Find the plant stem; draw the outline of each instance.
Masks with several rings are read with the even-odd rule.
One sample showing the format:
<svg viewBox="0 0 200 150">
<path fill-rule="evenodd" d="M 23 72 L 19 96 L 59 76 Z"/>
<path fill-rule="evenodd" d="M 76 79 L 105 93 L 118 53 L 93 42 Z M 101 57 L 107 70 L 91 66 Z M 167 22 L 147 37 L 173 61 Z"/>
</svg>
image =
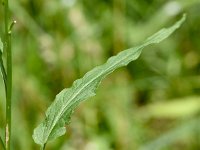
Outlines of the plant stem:
<svg viewBox="0 0 200 150">
<path fill-rule="evenodd" d="M 11 34 L 9 30 L 8 22 L 9 16 L 9 5 L 8 0 L 5 0 L 4 3 L 4 11 L 5 29 L 5 39 L 4 46 L 7 56 L 7 81 L 6 104 L 6 122 L 5 139 L 5 144 L 6 150 L 10 150 L 11 132 L 11 106 L 12 88 L 12 62 L 11 45 Z"/>
<path fill-rule="evenodd" d="M 43 150 L 45 150 L 46 145 L 45 143 L 42 149 Z"/>
<path fill-rule="evenodd" d="M 0 138 L 0 142 L 4 150 L 6 149 L 3 141 L 1 137 Z"/>
<path fill-rule="evenodd" d="M 7 62 L 7 87 L 6 104 L 6 146 L 7 150 L 10 150 L 11 134 L 11 106 L 12 90 L 12 62 L 11 45 L 11 34 L 9 34 L 8 37 L 8 41 Z"/>
</svg>

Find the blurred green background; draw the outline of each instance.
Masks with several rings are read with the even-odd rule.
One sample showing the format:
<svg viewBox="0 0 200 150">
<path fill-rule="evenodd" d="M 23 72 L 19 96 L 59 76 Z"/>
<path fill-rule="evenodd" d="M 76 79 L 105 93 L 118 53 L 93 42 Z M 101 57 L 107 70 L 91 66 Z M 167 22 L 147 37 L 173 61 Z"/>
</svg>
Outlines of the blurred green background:
<svg viewBox="0 0 200 150">
<path fill-rule="evenodd" d="M 183 26 L 169 38 L 160 44 L 146 48 L 139 59 L 133 62 L 126 67 L 116 71 L 103 81 L 97 92 L 97 96 L 81 104 L 76 110 L 72 117 L 71 124 L 67 126 L 67 134 L 47 145 L 47 150 L 200 150 L 200 33 L 200 0 L 177 0 L 173 1 L 165 0 L 17 0 L 10 1 L 12 19 L 18 21 L 13 31 L 13 101 L 12 122 L 13 150 L 35 150 L 40 148 L 32 140 L 33 129 L 43 120 L 45 111 L 54 99 L 57 93 L 66 87 L 70 87 L 74 80 L 81 77 L 92 68 L 103 63 L 111 56 L 116 54 L 120 51 L 140 43 L 146 38 L 163 27 L 172 25 L 183 13 L 187 13 L 187 19 Z M 0 131 L 3 136 L 5 121 L 5 96 L 3 83 L 0 79 Z M 3 7 L 0 6 L 0 35 L 3 36 Z"/>
</svg>

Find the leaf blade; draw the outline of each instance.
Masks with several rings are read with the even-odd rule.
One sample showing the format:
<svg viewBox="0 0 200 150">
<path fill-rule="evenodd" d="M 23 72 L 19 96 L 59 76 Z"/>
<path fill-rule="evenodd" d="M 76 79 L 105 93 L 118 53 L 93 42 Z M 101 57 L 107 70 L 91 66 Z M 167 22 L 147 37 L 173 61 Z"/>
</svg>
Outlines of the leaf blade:
<svg viewBox="0 0 200 150">
<path fill-rule="evenodd" d="M 166 38 L 174 32 L 183 23 L 185 19 L 185 14 L 183 17 L 170 28 L 164 28 L 148 38 L 147 40 L 140 45 L 133 48 L 128 49 L 121 52 L 119 54 L 108 59 L 106 63 L 93 69 L 84 75 L 84 77 L 75 81 L 71 88 L 65 89 L 63 90 L 57 95 L 55 100 L 50 107 L 46 110 L 46 117 L 44 121 L 34 130 L 33 137 L 35 143 L 39 144 L 43 147 L 48 141 L 56 138 L 62 135 L 66 132 L 65 124 L 69 123 L 70 117 L 73 111 L 80 102 L 86 99 L 95 95 L 97 88 L 101 82 L 104 78 L 115 70 L 120 67 L 125 66 L 130 62 L 137 59 L 141 55 L 142 49 L 149 45 L 160 42 Z"/>
<path fill-rule="evenodd" d="M 3 51 L 3 43 L 0 37 L 0 52 L 2 55 Z"/>
</svg>

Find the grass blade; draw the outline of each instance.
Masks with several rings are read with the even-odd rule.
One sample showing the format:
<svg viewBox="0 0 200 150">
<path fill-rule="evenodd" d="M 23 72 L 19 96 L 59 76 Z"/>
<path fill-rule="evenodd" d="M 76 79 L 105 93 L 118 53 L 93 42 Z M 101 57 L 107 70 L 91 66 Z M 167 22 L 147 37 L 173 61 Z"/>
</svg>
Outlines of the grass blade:
<svg viewBox="0 0 200 150">
<path fill-rule="evenodd" d="M 119 54 L 108 59 L 108 61 L 104 64 L 95 68 L 84 75 L 84 77 L 75 81 L 71 87 L 63 90 L 57 95 L 55 100 L 46 112 L 46 117 L 44 121 L 34 130 L 33 137 L 35 143 L 40 144 L 42 148 L 49 141 L 57 138 L 65 133 L 66 131 L 65 125 L 68 124 L 72 113 L 77 106 L 78 106 L 80 102 L 90 97 L 94 96 L 99 85 L 104 78 L 118 68 L 125 66 L 132 61 L 137 59 L 141 55 L 142 49 L 149 45 L 161 42 L 163 40 L 173 33 L 183 23 L 185 19 L 185 14 L 179 21 L 169 28 L 165 28 L 159 31 L 150 37 L 140 45 L 123 51 L 119 53 Z"/>
<path fill-rule="evenodd" d="M 0 66 L 3 79 L 5 87 L 5 91 L 7 91 L 7 83 L 6 82 L 7 78 L 6 71 L 4 66 L 2 57 L 2 53 L 0 51 Z"/>
<path fill-rule="evenodd" d="M 7 83 L 6 80 L 7 82 L 7 77 L 5 67 L 4 66 L 2 57 L 3 53 L 3 44 L 0 38 L 0 68 L 2 75 L 5 87 L 5 91 L 7 92 Z"/>
<path fill-rule="evenodd" d="M 6 150 L 5 145 L 0 135 L 0 142 L 2 146 L 3 149 L 5 150 L 5 148 Z"/>
<path fill-rule="evenodd" d="M 156 139 L 150 142 L 139 148 L 139 150 L 161 150 L 161 149 L 166 147 L 172 144 L 172 143 L 177 141 L 182 138 L 187 137 L 189 136 L 187 135 L 195 132 L 193 131 L 200 131 L 199 122 L 200 124 L 200 118 L 198 117 L 199 118 L 195 118 L 189 121 L 186 121 L 186 123 L 182 124 L 179 126 L 167 132 Z"/>
</svg>

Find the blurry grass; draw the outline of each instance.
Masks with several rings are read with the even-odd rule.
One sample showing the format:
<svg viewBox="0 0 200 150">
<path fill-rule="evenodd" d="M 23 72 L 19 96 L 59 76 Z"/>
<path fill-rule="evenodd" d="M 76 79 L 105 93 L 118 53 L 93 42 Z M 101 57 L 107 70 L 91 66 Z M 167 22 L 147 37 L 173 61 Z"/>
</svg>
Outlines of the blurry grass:
<svg viewBox="0 0 200 150">
<path fill-rule="evenodd" d="M 53 142 L 46 148 L 49 150 L 59 149 L 80 150 L 121 150 L 125 149 L 132 150 L 142 148 L 151 149 L 152 144 L 157 144 L 157 149 L 188 150 L 198 150 L 200 141 L 195 128 L 198 124 L 199 112 L 199 104 L 200 80 L 199 75 L 200 55 L 199 33 L 200 17 L 199 13 L 200 5 L 199 0 L 192 0 L 160 1 L 156 0 L 148 1 L 144 0 L 138 1 L 123 1 L 123 6 L 118 8 L 117 4 L 122 2 L 121 0 L 105 1 L 94 0 L 90 1 L 63 0 L 57 1 L 52 0 L 36 1 L 19 0 L 11 2 L 11 10 L 17 22 L 13 37 L 14 75 L 13 118 L 13 145 L 13 149 L 26 150 L 38 149 L 31 137 L 33 128 L 40 122 L 45 110 L 59 90 L 70 86 L 72 82 L 94 66 L 101 64 L 110 56 L 124 48 L 128 48 L 141 41 L 161 27 L 173 21 L 183 12 L 188 13 L 188 18 L 183 27 L 168 40 L 157 46 L 153 46 L 141 56 L 141 58 L 124 69 L 120 69 L 104 81 L 96 97 L 84 103 L 77 110 L 68 129 L 68 133 L 60 139 Z M 5 106 L 3 86 L 4 82 L 0 81 L 0 128 L 4 126 Z M 1 22 L 0 32 L 2 37 L 3 27 Z M 0 22 L 4 19 L 0 14 Z"/>
<path fill-rule="evenodd" d="M 153 103 L 148 106 L 148 105 L 141 109 L 144 110 L 139 113 L 139 114 L 144 115 L 142 116 L 148 115 L 152 117 L 159 118 L 179 118 L 191 116 L 198 114 L 200 111 L 200 98 L 199 96 L 189 97 L 177 99 L 172 100 L 165 102 L 163 102 Z"/>
<path fill-rule="evenodd" d="M 199 146 L 200 135 L 199 137 L 200 129 L 200 125 L 199 127 L 200 120 L 198 117 L 195 119 L 191 119 L 185 123 L 180 124 L 177 128 L 175 128 L 165 133 L 156 139 L 148 143 L 143 145 L 139 150 L 154 150 L 163 149 L 163 148 L 167 150 L 168 149 L 175 149 L 169 146 L 171 145 L 175 145 L 172 147 L 176 147 L 179 149 L 183 149 L 184 147 L 189 149 L 188 145 L 195 144 L 193 143 L 194 141 L 192 140 L 196 140 L 197 144 L 198 145 L 191 146 L 189 147 L 193 150 L 198 150 L 200 145 Z M 185 141 L 183 142 L 179 143 L 180 141 Z M 179 144 L 181 145 L 179 146 L 178 146 Z M 176 145 L 177 143 L 177 146 Z"/>
</svg>

